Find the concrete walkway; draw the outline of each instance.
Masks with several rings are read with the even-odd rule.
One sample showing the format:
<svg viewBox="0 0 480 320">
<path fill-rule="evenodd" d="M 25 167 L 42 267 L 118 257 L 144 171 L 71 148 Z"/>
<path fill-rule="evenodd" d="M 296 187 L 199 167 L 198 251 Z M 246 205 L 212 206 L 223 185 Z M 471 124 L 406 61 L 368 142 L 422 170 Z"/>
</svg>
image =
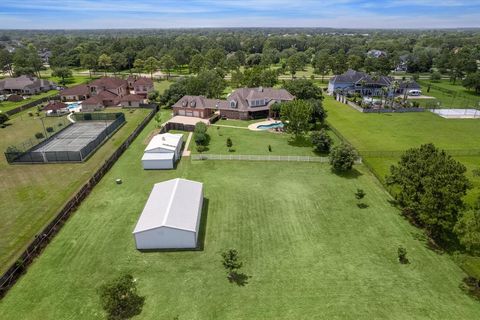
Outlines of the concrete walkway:
<svg viewBox="0 0 480 320">
<path fill-rule="evenodd" d="M 72 123 L 75 123 L 75 119 L 74 121 L 72 118 L 73 113 L 71 113 L 67 115 L 67 119 Z"/>
<path fill-rule="evenodd" d="M 191 139 L 193 135 L 193 134 L 191 131 L 188 136 L 187 141 L 186 141 L 184 150 L 182 154 L 182 156 L 187 157 L 189 157 L 191 155 L 191 151 L 189 150 L 188 150 Z"/>
</svg>

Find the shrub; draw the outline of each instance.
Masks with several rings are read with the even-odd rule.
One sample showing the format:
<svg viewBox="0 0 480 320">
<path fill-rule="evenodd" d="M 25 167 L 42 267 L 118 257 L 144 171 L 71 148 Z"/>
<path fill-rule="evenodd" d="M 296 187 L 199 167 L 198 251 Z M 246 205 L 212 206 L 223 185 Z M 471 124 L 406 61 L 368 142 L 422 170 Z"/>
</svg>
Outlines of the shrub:
<svg viewBox="0 0 480 320">
<path fill-rule="evenodd" d="M 406 249 L 402 247 L 398 247 L 397 251 L 398 259 L 401 264 L 408 264 L 409 262 L 408 258 L 406 257 L 407 253 L 407 251 Z"/>
<path fill-rule="evenodd" d="M 437 72 L 433 72 L 430 76 L 430 80 L 433 81 L 437 81 L 441 80 L 441 76 L 440 72 L 436 71 Z"/>
<path fill-rule="evenodd" d="M 230 137 L 228 139 L 227 137 L 226 144 L 226 145 L 229 151 L 233 150 L 231 149 L 233 145 L 233 143 Z"/>
<path fill-rule="evenodd" d="M 206 132 L 207 132 L 207 128 L 206 124 L 202 122 L 198 122 L 195 126 L 194 131 L 194 140 L 197 145 L 207 145 L 208 143 L 209 138 Z"/>
<path fill-rule="evenodd" d="M 271 145 L 268 145 L 268 151 L 271 152 L 272 152 L 272 148 Z"/>
<path fill-rule="evenodd" d="M 328 153 L 330 150 L 332 144 L 332 140 L 331 138 L 326 131 L 326 130 L 323 129 L 319 131 L 313 131 L 311 134 L 311 141 L 316 151 L 322 153 Z"/>
<path fill-rule="evenodd" d="M 33 117 L 33 112 L 29 111 L 28 114 L 30 117 Z"/>
<path fill-rule="evenodd" d="M 146 298 L 139 295 L 138 294 L 135 280 L 131 274 L 125 274 L 104 285 L 100 289 L 100 296 L 102 307 L 107 313 L 109 319 L 121 320 L 130 318 L 141 313 L 145 299 Z"/>
<path fill-rule="evenodd" d="M 196 148 L 199 153 L 205 152 L 207 148 L 206 147 L 206 146 L 199 144 L 201 145 L 197 145 Z"/>
<path fill-rule="evenodd" d="M 48 127 L 47 126 L 46 131 L 50 133 L 54 132 L 54 128 L 52 127 Z"/>
<path fill-rule="evenodd" d="M 8 115 L 0 112 L 0 124 L 3 124 L 9 120 L 9 119 Z"/>
<path fill-rule="evenodd" d="M 39 139 L 43 139 L 44 138 L 44 134 L 40 132 L 37 132 L 35 135 L 36 138 Z"/>
<path fill-rule="evenodd" d="M 346 144 L 341 144 L 340 146 L 334 147 L 330 153 L 330 164 L 332 165 L 332 169 L 337 172 L 345 172 L 351 170 L 355 161 L 358 157 L 357 152 L 350 145 Z"/>
<path fill-rule="evenodd" d="M 357 189 L 357 192 L 355 194 L 355 198 L 358 200 L 360 200 L 364 198 L 366 194 L 363 190 L 364 189 Z"/>
</svg>

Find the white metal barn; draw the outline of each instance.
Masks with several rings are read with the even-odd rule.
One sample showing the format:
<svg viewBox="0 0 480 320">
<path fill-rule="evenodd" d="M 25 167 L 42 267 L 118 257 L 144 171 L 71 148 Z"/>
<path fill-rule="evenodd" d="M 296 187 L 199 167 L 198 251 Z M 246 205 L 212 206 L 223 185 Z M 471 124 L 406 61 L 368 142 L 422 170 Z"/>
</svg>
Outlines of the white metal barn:
<svg viewBox="0 0 480 320">
<path fill-rule="evenodd" d="M 181 153 L 182 141 L 183 134 L 178 134 L 165 133 L 154 136 L 146 148 L 142 159 L 143 169 L 172 169 L 175 163 L 180 157 Z"/>
<path fill-rule="evenodd" d="M 133 232 L 134 237 L 137 249 L 141 250 L 156 249 L 179 249 L 196 248 L 200 224 L 203 201 L 203 184 L 199 182 L 178 178 L 155 184 Z"/>
</svg>

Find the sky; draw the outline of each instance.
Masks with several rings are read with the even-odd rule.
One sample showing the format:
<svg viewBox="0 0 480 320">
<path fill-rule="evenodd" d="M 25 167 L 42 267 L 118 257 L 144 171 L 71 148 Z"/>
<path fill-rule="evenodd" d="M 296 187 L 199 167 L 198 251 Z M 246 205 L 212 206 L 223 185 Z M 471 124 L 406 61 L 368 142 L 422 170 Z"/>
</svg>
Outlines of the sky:
<svg viewBox="0 0 480 320">
<path fill-rule="evenodd" d="M 114 0 L 0 0 L 0 29 L 88 29 L 111 28 L 186 28 L 209 27 L 317 27 L 350 28 L 452 28 L 480 27 L 480 0 L 261 0 L 138 0 L 134 1 Z"/>
</svg>

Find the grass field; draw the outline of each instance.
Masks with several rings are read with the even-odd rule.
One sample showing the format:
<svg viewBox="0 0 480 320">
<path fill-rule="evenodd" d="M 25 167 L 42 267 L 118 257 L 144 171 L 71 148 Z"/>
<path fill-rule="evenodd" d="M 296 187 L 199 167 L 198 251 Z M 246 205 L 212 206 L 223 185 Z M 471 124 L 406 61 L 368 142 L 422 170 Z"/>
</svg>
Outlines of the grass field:
<svg viewBox="0 0 480 320">
<path fill-rule="evenodd" d="M 210 139 L 206 153 L 214 154 L 255 155 L 283 155 L 306 156 L 320 156 L 315 152 L 308 136 L 295 140 L 292 135 L 284 133 L 263 131 L 252 131 L 247 128 L 249 124 L 263 120 L 242 121 L 240 120 L 221 120 L 216 123 L 223 126 L 210 126 L 208 132 Z M 226 146 L 227 137 L 231 139 L 233 143 L 233 150 L 231 153 Z M 332 131 L 330 135 L 336 144 L 339 140 Z M 198 153 L 193 142 L 190 148 L 193 153 Z M 231 126 L 236 126 L 240 128 L 222 127 L 226 125 Z M 272 151 L 269 151 L 269 144 Z"/>
<path fill-rule="evenodd" d="M 174 82 L 172 81 L 167 80 L 164 80 L 160 81 L 155 81 L 154 84 L 154 89 L 158 91 L 159 91 L 160 94 L 163 94 L 166 89 L 170 87 L 170 85 Z"/>
<path fill-rule="evenodd" d="M 148 114 L 149 110 L 140 109 L 130 112 L 116 108 L 109 108 L 105 111 L 117 112 L 121 110 L 125 112 L 127 123 L 112 137 L 85 163 L 69 164 L 8 165 L 3 154 L 0 158 L 0 231 L 0 272 L 5 271 L 16 259 L 18 255 L 38 232 L 48 223 L 67 200 L 115 150 Z M 9 146 L 23 141 L 34 136 L 35 132 L 43 132 L 41 121 L 36 117 L 30 117 L 24 112 L 10 120 L 10 125 L 0 130 L 0 148 L 2 152 Z M 45 125 L 49 126 L 56 122 L 58 118 L 45 118 Z"/>
<path fill-rule="evenodd" d="M 8 111 L 28 103 L 42 98 L 51 96 L 55 96 L 59 92 L 56 90 L 49 90 L 51 91 L 44 92 L 36 95 L 30 96 L 28 98 L 21 101 L 17 102 L 4 101 L 0 102 L 0 111 L 4 111 L 2 112 Z"/>
<path fill-rule="evenodd" d="M 429 112 L 419 113 L 393 114 L 363 114 L 343 104 L 334 101 L 331 97 L 326 97 L 325 105 L 328 112 L 328 121 L 333 126 L 362 153 L 364 160 L 379 178 L 381 181 L 389 172 L 390 166 L 398 162 L 401 153 L 396 151 L 402 151 L 412 147 L 417 147 L 422 144 L 431 142 L 443 149 L 466 153 L 470 150 L 478 150 L 480 146 L 478 142 L 480 138 L 480 130 L 478 130 L 480 123 L 478 119 L 444 119 Z M 472 183 L 472 188 L 468 193 L 465 199 L 467 203 L 473 203 L 480 195 L 480 178 L 474 175 L 472 171 L 480 168 L 480 156 L 472 156 L 465 155 L 454 157 L 467 167 L 467 176 Z M 462 266 L 471 273 L 480 277 L 480 259 L 469 256 L 462 256 L 458 260 Z"/>
<path fill-rule="evenodd" d="M 151 123 L 94 190 L 43 254 L 0 303 L 0 319 L 100 319 L 104 317 L 98 299 L 98 286 L 122 272 L 131 272 L 137 279 L 140 293 L 147 298 L 140 319 L 171 319 L 178 315 L 180 319 L 284 319 L 317 318 L 368 319 L 377 318 L 402 319 L 439 318 L 472 319 L 480 317 L 480 304 L 464 294 L 458 286 L 464 274 L 448 256 L 437 254 L 427 249 L 418 231 L 409 225 L 387 201 L 389 196 L 364 167 L 358 166 L 357 174 L 344 178 L 333 175 L 327 165 L 307 163 L 280 163 L 183 160 L 175 171 L 142 171 L 140 161 L 146 138 L 153 127 Z M 153 184 L 173 177 L 182 177 L 204 182 L 208 209 L 204 212 L 206 231 L 203 251 L 142 253 L 135 250 L 132 231 Z M 220 261 L 220 252 L 231 247 L 237 248 L 245 261 L 244 272 L 252 277 L 244 288 L 228 283 Z M 363 188 L 367 194 L 365 202 L 371 205 L 366 209 L 358 209 L 353 194 L 357 188 Z M 396 250 L 399 245 L 406 246 L 411 264 L 401 266 L 397 261 Z M 115 185 L 115 178 L 123 178 L 124 184 Z"/>
<path fill-rule="evenodd" d="M 435 97 L 440 103 L 441 108 L 476 108 L 480 107 L 480 96 L 474 92 L 466 89 L 462 86 L 460 81 L 454 84 L 447 80 L 441 80 L 437 82 L 433 82 L 426 80 L 420 80 L 419 82 L 421 85 L 423 94 Z M 431 102 L 431 101 L 423 99 L 418 99 L 422 106 Z M 455 93 L 451 94 L 437 89 L 437 87 L 453 91 Z M 427 90 L 429 83 L 432 87 L 428 93 Z"/>
</svg>

